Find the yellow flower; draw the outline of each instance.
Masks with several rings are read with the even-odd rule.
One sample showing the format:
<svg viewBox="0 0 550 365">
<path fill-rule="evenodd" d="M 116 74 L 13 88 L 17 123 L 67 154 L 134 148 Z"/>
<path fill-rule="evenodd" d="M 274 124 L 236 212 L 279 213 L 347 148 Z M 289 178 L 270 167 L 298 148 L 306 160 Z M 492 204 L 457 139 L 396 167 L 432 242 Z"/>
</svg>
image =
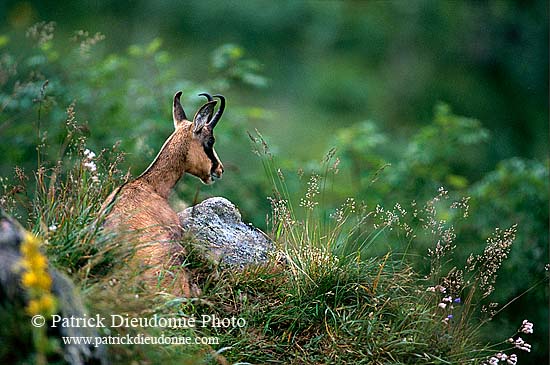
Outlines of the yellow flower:
<svg viewBox="0 0 550 365">
<path fill-rule="evenodd" d="M 34 235 L 28 232 L 26 232 L 25 237 L 25 242 L 36 247 L 38 247 L 40 243 L 40 240 Z"/>
<path fill-rule="evenodd" d="M 31 300 L 30 300 L 26 308 L 27 313 L 31 315 L 41 314 L 41 305 L 39 301 L 40 300 L 33 299 Z"/>
<path fill-rule="evenodd" d="M 32 256 L 37 255 L 41 255 L 40 246 L 41 248 L 41 241 L 35 236 L 27 232 L 25 235 L 25 239 L 22 244 L 22 248 L 26 249 L 28 251 L 27 254 Z"/>
<path fill-rule="evenodd" d="M 39 239 L 35 236 L 28 232 L 25 233 L 25 238 L 21 246 L 21 250 L 24 255 L 31 254 L 34 252 L 38 252 L 40 244 L 40 243 Z"/>
<path fill-rule="evenodd" d="M 20 249 L 23 257 L 22 258 L 20 264 L 24 271 L 21 278 L 22 285 L 28 289 L 30 299 L 26 308 L 27 313 L 32 315 L 39 314 L 44 314 L 46 315 L 55 313 L 56 309 L 56 299 L 51 293 L 52 279 L 47 269 L 48 263 L 46 258 L 40 250 L 40 239 L 27 232 L 25 235 L 25 239 L 21 245 Z"/>
<path fill-rule="evenodd" d="M 20 250 L 23 256 L 27 257 L 28 256 L 32 256 L 37 254 L 38 250 L 34 245 L 27 243 L 27 241 L 24 241 L 21 246 Z"/>
<path fill-rule="evenodd" d="M 44 272 L 43 275 L 42 275 L 38 277 L 37 288 L 39 288 L 45 291 L 49 291 L 51 288 L 52 280 L 50 276 L 49 276 L 47 272 Z"/>
<path fill-rule="evenodd" d="M 37 276 L 34 272 L 30 271 L 31 272 L 25 272 L 22 277 L 22 283 L 24 287 L 30 288 L 35 287 L 39 280 Z"/>
<path fill-rule="evenodd" d="M 39 305 L 41 309 L 41 313 L 52 314 L 55 312 L 56 306 L 56 302 L 55 297 L 51 294 L 44 294 L 39 300 Z"/>
<path fill-rule="evenodd" d="M 45 257 L 40 253 L 37 253 L 37 254 L 30 256 L 26 260 L 31 270 L 36 271 L 41 271 L 46 269 L 47 267 L 47 261 Z"/>
</svg>

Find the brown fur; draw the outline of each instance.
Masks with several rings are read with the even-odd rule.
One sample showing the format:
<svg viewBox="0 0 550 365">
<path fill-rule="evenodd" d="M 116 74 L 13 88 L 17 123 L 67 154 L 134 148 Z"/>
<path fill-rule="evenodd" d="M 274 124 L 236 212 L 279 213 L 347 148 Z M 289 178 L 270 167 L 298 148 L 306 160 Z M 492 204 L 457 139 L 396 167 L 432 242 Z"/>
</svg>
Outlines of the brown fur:
<svg viewBox="0 0 550 365">
<path fill-rule="evenodd" d="M 169 205 L 168 198 L 174 186 L 186 172 L 198 177 L 206 184 L 212 183 L 212 174 L 221 178 L 223 167 L 212 147 L 214 161 L 209 157 L 204 146 L 207 139 L 212 137 L 212 129 L 205 127 L 197 131 L 195 126 L 201 122 L 197 120 L 202 110 L 203 117 L 210 118 L 215 102 L 206 103 L 197 113 L 193 122 L 186 120 L 185 113 L 179 109 L 179 92 L 174 98 L 174 120 L 175 130 L 166 141 L 154 161 L 139 177 L 115 190 L 104 203 L 104 209 L 109 208 L 105 221 L 105 228 L 110 229 L 137 231 L 139 239 L 132 265 L 144 270 L 142 276 L 145 283 L 150 285 L 159 283 L 158 274 L 163 269 L 181 264 L 185 253 L 183 248 L 178 242 L 183 237 L 177 214 Z M 161 287 L 170 286 L 171 281 L 175 284 L 171 291 L 175 294 L 189 296 L 191 292 L 189 281 L 184 270 L 179 270 L 179 277 L 172 278 L 166 277 L 160 282 Z"/>
</svg>

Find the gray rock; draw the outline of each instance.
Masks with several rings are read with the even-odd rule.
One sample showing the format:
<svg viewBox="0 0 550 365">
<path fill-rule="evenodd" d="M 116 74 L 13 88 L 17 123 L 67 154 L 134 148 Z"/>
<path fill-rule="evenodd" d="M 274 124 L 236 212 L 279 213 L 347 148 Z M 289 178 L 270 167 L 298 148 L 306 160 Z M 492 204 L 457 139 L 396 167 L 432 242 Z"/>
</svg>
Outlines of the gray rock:
<svg viewBox="0 0 550 365">
<path fill-rule="evenodd" d="M 273 243 L 265 233 L 251 225 L 242 222 L 241 215 L 237 208 L 227 199 L 220 197 L 213 197 L 186 209 L 178 214 L 183 229 L 192 235 L 197 242 L 204 247 L 213 261 L 232 266 L 243 267 L 250 264 L 257 264 L 267 262 L 268 254 L 274 247 Z"/>
</svg>

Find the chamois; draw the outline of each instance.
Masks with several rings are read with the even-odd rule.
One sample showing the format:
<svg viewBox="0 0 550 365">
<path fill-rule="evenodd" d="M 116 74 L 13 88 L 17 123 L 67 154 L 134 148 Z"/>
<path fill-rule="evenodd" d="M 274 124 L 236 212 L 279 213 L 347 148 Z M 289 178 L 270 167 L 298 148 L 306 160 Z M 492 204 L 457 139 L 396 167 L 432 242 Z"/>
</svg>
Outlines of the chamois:
<svg viewBox="0 0 550 365">
<path fill-rule="evenodd" d="M 185 172 L 196 176 L 205 184 L 211 184 L 217 178 L 221 178 L 224 171 L 223 166 L 214 149 L 214 138 L 213 131 L 225 109 L 225 98 L 221 95 L 200 94 L 209 100 L 196 112 L 192 122 L 188 120 L 180 101 L 182 92 L 178 91 L 173 98 L 173 119 L 175 131 L 167 138 L 155 159 L 141 175 L 117 188 L 104 202 L 104 208 L 106 212 L 104 227 L 111 230 L 115 229 L 137 232 L 138 244 L 132 262 L 144 268 L 142 276 L 145 283 L 154 284 L 158 282 L 158 273 L 164 268 L 181 263 L 181 256 L 185 254 L 183 247 L 178 242 L 183 233 L 176 213 L 168 203 L 169 194 Z M 181 275 L 172 282 L 176 285 L 170 290 L 175 294 L 190 295 L 190 284 L 183 269 Z M 214 109 L 217 102 L 213 97 L 220 99 L 220 107 L 214 116 Z M 167 285 L 170 279 L 165 277 L 160 285 Z"/>
</svg>

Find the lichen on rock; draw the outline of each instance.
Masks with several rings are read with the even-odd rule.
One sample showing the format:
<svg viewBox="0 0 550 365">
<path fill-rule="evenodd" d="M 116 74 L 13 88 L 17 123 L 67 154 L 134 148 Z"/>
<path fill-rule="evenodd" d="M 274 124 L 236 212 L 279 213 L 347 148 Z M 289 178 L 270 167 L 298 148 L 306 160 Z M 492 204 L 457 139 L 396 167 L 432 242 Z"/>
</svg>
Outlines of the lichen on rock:
<svg viewBox="0 0 550 365">
<path fill-rule="evenodd" d="M 228 200 L 222 197 L 213 197 L 186 209 L 178 214 L 183 230 L 192 236 L 197 243 L 201 244 L 208 253 L 210 259 L 218 263 L 241 268 L 250 264 L 261 264 L 267 261 L 269 252 L 274 250 L 274 244 L 265 233 L 252 225 L 243 222 L 239 210 Z"/>
</svg>

